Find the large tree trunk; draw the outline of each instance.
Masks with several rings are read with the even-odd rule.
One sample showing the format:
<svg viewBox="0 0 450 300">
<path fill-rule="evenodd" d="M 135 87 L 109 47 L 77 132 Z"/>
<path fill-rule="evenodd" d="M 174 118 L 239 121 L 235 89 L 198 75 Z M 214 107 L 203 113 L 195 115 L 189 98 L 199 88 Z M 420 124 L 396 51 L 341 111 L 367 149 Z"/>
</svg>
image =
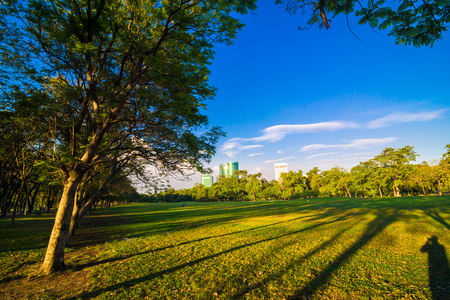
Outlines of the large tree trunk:
<svg viewBox="0 0 450 300">
<path fill-rule="evenodd" d="M 72 171 L 69 176 L 65 181 L 64 188 L 59 205 L 55 220 L 55 223 L 51 234 L 44 261 L 41 267 L 42 273 L 48 274 L 54 271 L 65 269 L 64 258 L 64 251 L 69 234 L 70 224 L 77 187 L 82 177 L 82 172 Z"/>
</svg>

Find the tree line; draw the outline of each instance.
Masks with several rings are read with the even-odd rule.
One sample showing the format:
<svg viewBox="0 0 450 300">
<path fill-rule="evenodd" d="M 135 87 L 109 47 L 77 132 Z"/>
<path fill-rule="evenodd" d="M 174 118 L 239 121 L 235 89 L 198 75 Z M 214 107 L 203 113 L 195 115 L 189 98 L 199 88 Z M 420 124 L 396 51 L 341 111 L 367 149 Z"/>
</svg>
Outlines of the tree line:
<svg viewBox="0 0 450 300">
<path fill-rule="evenodd" d="M 450 144 L 448 144 L 442 158 L 435 164 L 431 165 L 426 162 L 418 164 L 413 164 L 417 156 L 414 147 L 408 146 L 396 149 L 388 147 L 372 159 L 360 163 L 349 170 L 337 167 L 322 172 L 316 166 L 304 175 L 302 171 L 282 173 L 279 181 L 275 180 L 269 181 L 261 177 L 262 173 L 250 174 L 244 170 L 236 171 L 232 177 L 221 177 L 209 188 L 197 183 L 193 188 L 176 190 L 172 188 L 162 193 L 151 195 L 144 200 L 149 201 L 182 202 L 187 201 L 247 201 L 283 199 L 283 200 L 316 197 L 381 197 L 438 194 L 450 191 Z"/>
</svg>

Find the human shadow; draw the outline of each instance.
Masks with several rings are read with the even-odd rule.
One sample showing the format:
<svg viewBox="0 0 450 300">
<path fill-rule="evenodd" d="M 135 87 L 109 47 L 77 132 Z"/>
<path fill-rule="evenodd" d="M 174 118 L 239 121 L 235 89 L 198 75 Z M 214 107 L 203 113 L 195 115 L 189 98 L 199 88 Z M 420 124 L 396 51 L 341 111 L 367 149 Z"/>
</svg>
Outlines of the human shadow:
<svg viewBox="0 0 450 300">
<path fill-rule="evenodd" d="M 428 262 L 429 284 L 433 300 L 450 299 L 450 269 L 449 264 L 446 253 L 445 247 L 441 244 L 439 244 L 437 236 L 432 236 L 420 250 L 423 252 L 428 253 Z"/>
</svg>

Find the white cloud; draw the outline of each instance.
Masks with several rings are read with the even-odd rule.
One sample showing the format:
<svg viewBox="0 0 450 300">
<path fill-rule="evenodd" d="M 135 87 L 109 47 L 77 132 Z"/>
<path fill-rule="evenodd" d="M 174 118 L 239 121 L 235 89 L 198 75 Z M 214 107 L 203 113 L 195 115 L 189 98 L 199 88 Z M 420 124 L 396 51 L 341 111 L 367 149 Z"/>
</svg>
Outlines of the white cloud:
<svg viewBox="0 0 450 300">
<path fill-rule="evenodd" d="M 223 153 L 225 153 L 228 157 L 233 158 L 240 152 L 235 150 L 233 151 L 223 151 Z"/>
<path fill-rule="evenodd" d="M 250 145 L 246 146 L 241 146 L 240 145 L 239 150 L 245 150 L 258 148 L 265 147 L 262 145 Z"/>
<path fill-rule="evenodd" d="M 325 156 L 331 155 L 339 153 L 340 152 L 331 152 L 327 153 L 317 154 L 306 157 L 307 159 L 311 159 L 316 157 Z"/>
<path fill-rule="evenodd" d="M 409 113 L 403 113 L 401 112 L 397 113 L 393 113 L 381 118 L 372 121 L 367 124 L 367 128 L 374 129 L 393 125 L 398 124 L 412 122 L 421 122 L 434 120 L 440 118 L 446 110 L 444 109 L 431 112 Z"/>
<path fill-rule="evenodd" d="M 294 158 L 295 157 L 287 157 L 285 158 L 273 160 L 267 160 L 263 162 L 265 163 L 273 163 L 286 160 Z"/>
<path fill-rule="evenodd" d="M 278 125 L 268 127 L 262 130 L 262 135 L 257 137 L 249 138 L 232 138 L 228 140 L 221 146 L 220 151 L 226 154 L 230 157 L 234 157 L 238 153 L 243 150 L 250 149 L 257 147 L 262 147 L 262 145 L 243 146 L 243 143 L 248 142 L 276 142 L 284 139 L 286 136 L 296 134 L 326 131 L 333 131 L 351 128 L 356 128 L 360 126 L 355 123 L 342 121 L 330 121 L 328 122 L 323 122 L 310 124 Z"/>
<path fill-rule="evenodd" d="M 233 142 L 230 140 L 226 142 L 222 145 L 221 149 L 222 151 L 226 151 L 231 149 L 238 148 L 242 145 L 241 144 L 236 142 Z"/>
<path fill-rule="evenodd" d="M 361 153 L 345 154 L 340 155 L 343 157 L 350 157 L 357 156 L 366 155 L 370 155 L 373 153 L 369 152 L 359 152 Z"/>
<path fill-rule="evenodd" d="M 321 160 L 313 161 L 309 162 L 309 164 L 323 164 L 336 163 L 336 165 L 339 161 L 336 159 L 325 159 Z"/>
<path fill-rule="evenodd" d="M 277 125 L 265 128 L 260 136 L 249 138 L 232 138 L 226 141 L 219 150 L 232 158 L 241 151 L 251 149 L 263 147 L 263 145 L 250 145 L 244 146 L 243 143 L 260 142 L 276 142 L 285 139 L 287 136 L 297 134 L 328 131 L 334 131 L 355 128 L 362 128 L 362 126 L 356 123 L 348 121 L 330 121 L 326 122 L 322 122 L 309 124 Z M 406 113 L 399 112 L 390 114 L 384 117 L 369 122 L 363 127 L 373 129 L 404 123 L 413 122 L 421 122 L 434 120 L 440 118 L 448 110 L 443 109 L 430 112 Z M 328 145 L 322 144 L 310 145 L 302 148 L 302 151 L 308 151 L 317 149 L 334 148 L 348 149 L 353 148 L 364 148 L 379 143 L 383 144 L 393 141 L 391 140 L 381 139 L 377 140 L 373 139 L 367 139 L 363 140 L 356 140 L 348 144 L 338 145 Z M 278 150 L 277 153 L 282 154 L 284 150 Z"/>
<path fill-rule="evenodd" d="M 332 148 L 345 149 L 364 149 L 370 146 L 377 146 L 386 144 L 394 142 L 398 138 L 392 137 L 388 138 L 378 139 L 359 139 L 351 141 L 346 144 L 329 145 L 321 144 L 315 144 L 306 146 L 301 149 L 301 151 L 311 151 L 321 149 L 328 149 Z"/>
<path fill-rule="evenodd" d="M 345 129 L 350 128 L 355 128 L 359 126 L 353 122 L 335 121 L 331 121 L 329 122 L 325 122 L 309 124 L 283 125 L 278 125 L 269 127 L 262 130 L 263 134 L 262 136 L 253 138 L 251 140 L 259 141 L 263 141 L 274 142 L 279 141 L 283 139 L 288 135 L 324 131 L 333 131 Z"/>
<path fill-rule="evenodd" d="M 258 155 L 262 155 L 265 153 L 251 153 L 253 154 L 249 154 L 249 157 L 258 156 Z"/>
<path fill-rule="evenodd" d="M 353 157 L 345 158 L 344 161 L 359 161 L 357 162 L 366 161 L 371 159 L 374 157 L 362 156 L 357 156 Z"/>
</svg>

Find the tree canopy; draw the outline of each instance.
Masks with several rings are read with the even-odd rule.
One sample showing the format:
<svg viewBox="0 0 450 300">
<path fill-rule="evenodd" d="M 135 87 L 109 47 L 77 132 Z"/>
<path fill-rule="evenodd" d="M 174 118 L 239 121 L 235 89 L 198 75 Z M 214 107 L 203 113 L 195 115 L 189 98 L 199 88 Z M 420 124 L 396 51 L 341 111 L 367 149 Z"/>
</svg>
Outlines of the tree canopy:
<svg viewBox="0 0 450 300">
<path fill-rule="evenodd" d="M 167 172 L 175 172 L 188 168 L 204 170 L 203 166 L 215 153 L 215 143 L 223 134 L 219 127 L 209 127 L 207 117 L 201 113 L 206 101 L 214 96 L 215 90 L 208 82 L 210 61 L 213 57 L 213 46 L 217 43 L 231 43 L 243 24 L 232 15 L 236 13 L 245 13 L 255 8 L 254 0 L 193 1 L 189 0 L 112 0 L 35 0 L 31 1 L 3 0 L 0 7 L 0 57 L 1 110 L 12 114 L 20 121 L 17 112 L 21 103 L 38 108 L 36 113 L 22 123 L 42 131 L 43 140 L 36 143 L 43 145 L 41 162 L 55 171 L 64 186 L 59 207 L 43 267 L 45 273 L 64 268 L 64 248 L 68 238 L 68 230 L 77 192 L 88 181 L 87 174 L 98 165 L 110 166 L 113 161 L 130 162 L 139 160 Z"/>
<path fill-rule="evenodd" d="M 374 29 L 385 30 L 389 31 L 388 35 L 394 37 L 396 44 L 413 45 L 417 47 L 424 46 L 433 46 L 434 43 L 442 39 L 444 34 L 448 29 L 448 24 L 450 21 L 450 1 L 446 0 L 407 0 L 393 1 L 390 3 L 383 0 L 376 1 L 370 0 L 364 1 L 348 0 L 350 1 L 330 0 L 322 0 L 318 1 L 308 0 L 276 0 L 276 3 L 282 6 L 291 14 L 295 14 L 299 11 L 302 13 L 312 13 L 307 25 L 317 24 L 321 28 L 330 28 L 330 20 L 339 15 L 345 15 L 348 19 L 348 15 L 353 14 L 359 19 L 358 24 L 368 24 Z"/>
</svg>

